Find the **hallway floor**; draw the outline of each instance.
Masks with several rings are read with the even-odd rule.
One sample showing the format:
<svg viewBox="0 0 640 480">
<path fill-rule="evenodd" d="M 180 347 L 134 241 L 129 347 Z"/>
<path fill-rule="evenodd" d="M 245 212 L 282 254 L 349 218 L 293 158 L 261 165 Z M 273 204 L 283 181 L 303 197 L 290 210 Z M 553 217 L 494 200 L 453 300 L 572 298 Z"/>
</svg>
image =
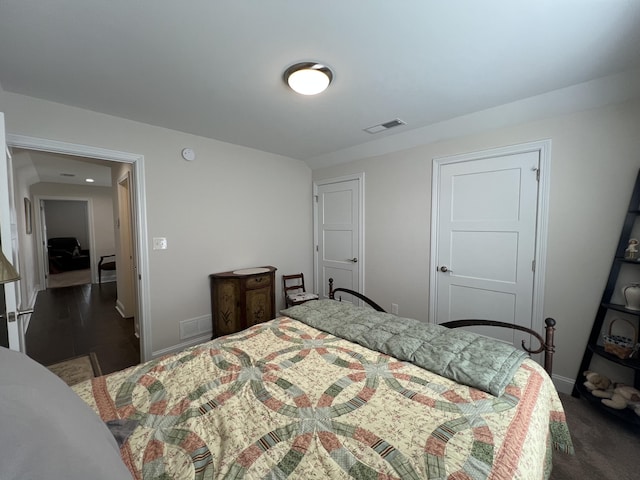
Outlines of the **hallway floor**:
<svg viewBox="0 0 640 480">
<path fill-rule="evenodd" d="M 100 284 L 90 284 L 50 289 L 39 292 L 26 336 L 26 347 L 27 355 L 45 366 L 73 357 L 94 352 L 97 356 L 103 375 L 140 363 L 139 340 L 135 337 L 133 319 L 123 319 L 115 309 L 116 297 L 116 282 Z"/>
</svg>

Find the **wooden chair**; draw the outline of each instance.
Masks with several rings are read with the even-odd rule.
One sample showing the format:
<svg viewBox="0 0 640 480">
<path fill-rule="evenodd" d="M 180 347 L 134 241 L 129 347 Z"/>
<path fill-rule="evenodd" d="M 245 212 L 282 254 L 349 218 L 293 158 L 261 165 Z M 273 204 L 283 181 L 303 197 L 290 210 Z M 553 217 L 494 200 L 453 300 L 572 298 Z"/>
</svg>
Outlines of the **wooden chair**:
<svg viewBox="0 0 640 480">
<path fill-rule="evenodd" d="M 283 293 L 285 297 L 285 303 L 287 308 L 293 306 L 301 304 L 311 300 L 316 300 L 319 298 L 317 294 L 306 292 L 303 273 L 288 275 L 282 275 L 283 283 Z"/>
<path fill-rule="evenodd" d="M 106 262 L 104 260 L 112 257 L 115 258 L 115 254 L 101 256 L 98 264 L 99 284 L 101 284 L 101 276 L 103 270 L 111 271 L 116 270 L 116 264 L 115 260 Z"/>
</svg>

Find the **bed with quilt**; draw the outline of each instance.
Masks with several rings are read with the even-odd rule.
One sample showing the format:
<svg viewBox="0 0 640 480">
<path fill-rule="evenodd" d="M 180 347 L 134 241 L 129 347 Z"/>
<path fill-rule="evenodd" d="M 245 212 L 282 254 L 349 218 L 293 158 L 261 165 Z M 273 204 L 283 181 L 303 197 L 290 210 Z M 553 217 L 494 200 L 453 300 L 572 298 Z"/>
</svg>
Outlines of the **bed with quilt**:
<svg viewBox="0 0 640 480">
<path fill-rule="evenodd" d="M 550 476 L 552 450 L 570 452 L 573 448 L 560 401 L 547 372 L 519 349 L 460 330 L 451 330 L 332 300 L 317 300 L 285 310 L 282 317 L 145 364 L 88 381 L 72 388 L 101 417 L 119 440 L 121 458 L 136 479 L 287 479 L 443 479 L 488 478 L 541 479 Z"/>
</svg>

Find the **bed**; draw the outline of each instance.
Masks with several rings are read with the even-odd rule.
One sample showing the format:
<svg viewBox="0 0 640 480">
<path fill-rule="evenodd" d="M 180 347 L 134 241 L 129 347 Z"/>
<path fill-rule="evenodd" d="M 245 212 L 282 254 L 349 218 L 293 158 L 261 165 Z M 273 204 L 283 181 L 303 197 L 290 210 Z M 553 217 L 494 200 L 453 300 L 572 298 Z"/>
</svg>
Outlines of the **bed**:
<svg viewBox="0 0 640 480">
<path fill-rule="evenodd" d="M 122 462 L 136 479 L 279 479 L 283 478 L 322 479 L 446 479 L 488 478 L 541 479 L 550 476 L 552 451 L 572 452 L 571 440 L 560 401 L 547 372 L 522 351 L 468 332 L 435 326 L 424 331 L 420 322 L 335 300 L 316 300 L 284 310 L 280 317 L 177 353 L 73 386 L 73 390 L 82 399 L 83 407 L 89 406 L 116 440 Z"/>
</svg>

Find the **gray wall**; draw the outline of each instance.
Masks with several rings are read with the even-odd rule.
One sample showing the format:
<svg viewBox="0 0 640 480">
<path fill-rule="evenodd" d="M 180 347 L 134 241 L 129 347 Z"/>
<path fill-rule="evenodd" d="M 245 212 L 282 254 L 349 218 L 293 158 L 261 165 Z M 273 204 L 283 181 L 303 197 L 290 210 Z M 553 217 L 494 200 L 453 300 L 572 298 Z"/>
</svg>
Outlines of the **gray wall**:
<svg viewBox="0 0 640 480">
<path fill-rule="evenodd" d="M 633 184 L 640 165 L 640 99 L 511 126 L 444 141 L 435 141 L 410 149 L 367 158 L 313 172 L 313 180 L 361 172 L 366 172 L 366 293 L 384 306 L 398 302 L 402 313 L 426 320 L 428 311 L 431 174 L 432 158 L 545 139 L 552 140 L 549 232 L 544 314 L 558 319 L 557 348 L 554 379 L 566 386 L 573 382 L 607 277 Z M 0 91 L 0 109 L 6 113 L 7 132 L 144 154 L 149 239 L 156 236 L 168 237 L 169 250 L 149 251 L 152 345 L 154 352 L 178 344 L 179 320 L 210 314 L 207 274 L 217 271 L 268 264 L 278 266 L 278 274 L 302 271 L 312 278 L 312 237 L 311 170 L 300 161 L 27 97 Z M 178 153 L 185 145 L 196 149 L 199 155 L 196 162 L 184 162 Z M 282 302 L 280 284 L 277 298 Z"/>
<path fill-rule="evenodd" d="M 67 200 L 44 200 L 44 209 L 46 221 L 48 238 L 65 237 L 75 237 L 79 242 L 82 249 L 89 249 L 90 244 L 89 239 L 88 213 L 87 202 L 83 201 Z"/>
<path fill-rule="evenodd" d="M 181 346 L 179 323 L 184 320 L 199 320 L 211 315 L 208 274 L 246 267 L 269 265 L 277 267 L 277 307 L 282 308 L 281 274 L 301 271 L 312 278 L 312 204 L 311 169 L 301 161 L 256 150 L 37 99 L 0 91 L 0 110 L 5 112 L 7 133 L 92 146 L 144 155 L 144 181 L 145 185 L 149 270 L 149 292 L 142 292 L 149 305 L 150 346 L 153 356 Z M 197 151 L 197 161 L 187 163 L 179 155 L 186 145 Z M 165 237 L 168 241 L 168 250 L 152 250 L 153 237 Z"/>
<path fill-rule="evenodd" d="M 606 281 L 640 162 L 640 99 L 628 102 L 489 131 L 482 134 L 462 137 L 384 155 L 367 158 L 313 172 L 313 181 L 365 171 L 366 294 L 389 310 L 391 302 L 399 304 L 401 315 L 428 321 L 431 211 L 431 171 L 433 158 L 471 152 L 551 138 L 551 159 L 548 242 L 543 315 L 556 318 L 558 322 L 554 376 L 557 385 L 566 391 L 575 378 Z M 609 375 L 619 381 L 630 381 L 626 369 L 617 369 Z M 596 368 L 603 369 L 609 366 L 596 364 Z"/>
</svg>

